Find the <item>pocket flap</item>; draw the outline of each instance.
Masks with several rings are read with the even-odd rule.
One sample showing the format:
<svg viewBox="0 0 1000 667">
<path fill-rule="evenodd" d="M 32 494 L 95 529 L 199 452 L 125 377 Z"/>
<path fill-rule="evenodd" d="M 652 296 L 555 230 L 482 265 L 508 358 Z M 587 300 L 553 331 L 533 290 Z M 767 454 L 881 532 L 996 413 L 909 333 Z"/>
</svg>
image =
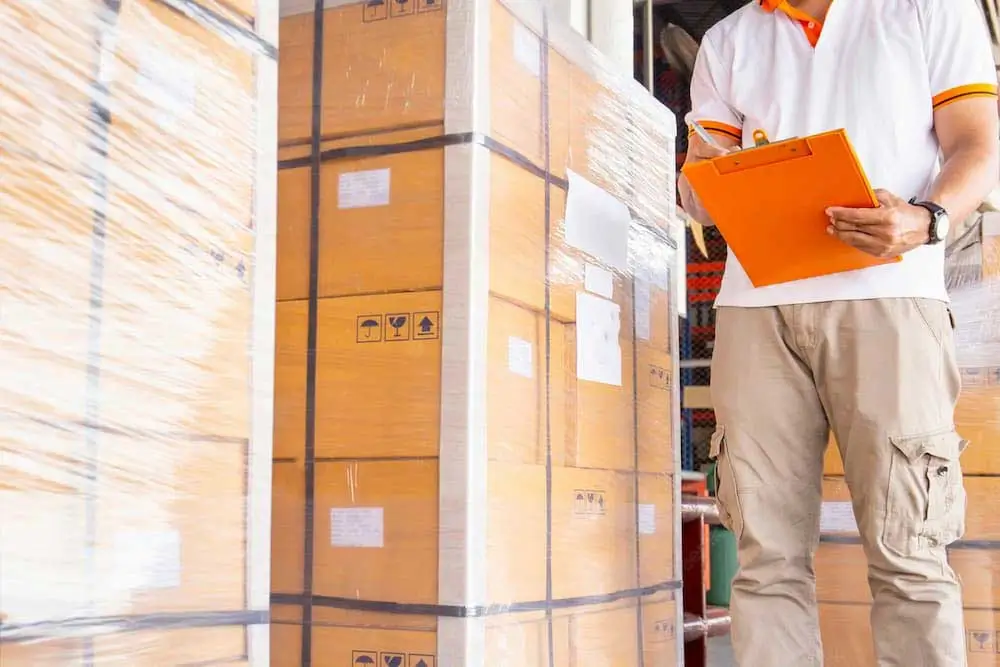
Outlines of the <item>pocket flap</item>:
<svg viewBox="0 0 1000 667">
<path fill-rule="evenodd" d="M 710 444 L 710 459 L 714 460 L 718 458 L 721 452 L 723 443 L 725 438 L 725 428 L 721 425 L 717 425 L 716 428 L 711 437 Z"/>
<path fill-rule="evenodd" d="M 924 455 L 930 455 L 940 459 L 952 461 L 957 460 L 968 444 L 954 429 L 946 432 L 927 435 L 890 437 L 890 441 L 909 461 L 914 462 Z"/>
</svg>

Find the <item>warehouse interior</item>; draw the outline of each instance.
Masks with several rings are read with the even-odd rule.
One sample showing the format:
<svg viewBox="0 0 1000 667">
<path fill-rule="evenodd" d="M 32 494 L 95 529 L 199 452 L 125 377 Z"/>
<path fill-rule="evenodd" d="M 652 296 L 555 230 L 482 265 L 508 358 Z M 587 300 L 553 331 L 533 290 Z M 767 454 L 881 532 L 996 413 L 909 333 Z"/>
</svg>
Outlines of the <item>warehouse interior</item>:
<svg viewBox="0 0 1000 667">
<path fill-rule="evenodd" d="M 0 224 L 3 228 L 0 337 L 0 667 L 267 667 L 731 667 L 729 586 L 736 569 L 736 537 L 720 523 L 709 443 L 716 426 L 709 387 L 717 295 L 728 250 L 719 231 L 699 226 L 680 208 L 675 185 L 687 151 L 690 76 L 704 31 L 746 3 L 739 0 L 199 0 L 3 0 L 0 4 Z M 968 667 L 1000 666 L 1000 529 L 994 512 L 1000 459 L 1000 341 L 995 321 L 1000 271 L 1000 186 L 975 214 L 952 228 L 945 257 L 964 390 L 954 420 L 971 446 L 962 457 L 968 500 L 965 537 L 949 549 L 949 562 L 963 580 Z M 836 447 L 824 460 L 822 536 L 815 562 L 826 667 L 875 667 L 866 563 Z M 981 1 L 1000 71 L 1000 12 L 996 0 Z"/>
</svg>

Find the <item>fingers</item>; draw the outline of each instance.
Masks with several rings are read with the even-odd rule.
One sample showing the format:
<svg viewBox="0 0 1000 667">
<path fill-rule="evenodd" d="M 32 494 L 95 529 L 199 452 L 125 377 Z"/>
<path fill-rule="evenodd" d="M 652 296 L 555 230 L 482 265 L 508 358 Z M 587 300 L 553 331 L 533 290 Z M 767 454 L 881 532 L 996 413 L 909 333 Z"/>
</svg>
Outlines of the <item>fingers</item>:
<svg viewBox="0 0 1000 667">
<path fill-rule="evenodd" d="M 875 189 L 874 192 L 877 200 L 881 206 L 888 207 L 896 206 L 903 202 L 903 200 L 889 191 L 882 189 Z"/>
<path fill-rule="evenodd" d="M 838 207 L 830 207 L 826 212 L 832 224 L 845 223 L 851 225 L 868 225 L 879 224 L 884 221 L 885 211 L 880 208 L 863 209 Z"/>
<path fill-rule="evenodd" d="M 716 139 L 722 145 L 714 145 L 703 140 L 697 134 L 693 134 L 689 140 L 688 157 L 696 161 L 708 160 L 724 156 L 740 149 L 739 145 L 729 146 L 730 139 Z"/>
<path fill-rule="evenodd" d="M 875 257 L 882 258 L 888 257 L 886 245 L 879 239 L 863 232 L 855 231 L 843 231 L 832 228 L 828 228 L 828 233 L 836 237 L 843 242 L 871 255 Z"/>
<path fill-rule="evenodd" d="M 727 155 L 730 151 L 729 149 L 713 146 L 704 142 L 699 142 L 699 145 L 691 151 L 698 160 L 707 160 Z"/>
</svg>

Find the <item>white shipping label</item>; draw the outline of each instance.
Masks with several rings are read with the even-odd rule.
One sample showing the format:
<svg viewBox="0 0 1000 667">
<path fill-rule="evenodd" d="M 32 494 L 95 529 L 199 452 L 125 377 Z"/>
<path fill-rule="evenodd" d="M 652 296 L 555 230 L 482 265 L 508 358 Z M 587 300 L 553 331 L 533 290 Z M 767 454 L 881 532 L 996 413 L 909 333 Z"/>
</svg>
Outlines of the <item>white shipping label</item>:
<svg viewBox="0 0 1000 667">
<path fill-rule="evenodd" d="M 341 174 L 338 183 L 338 209 L 348 209 L 387 206 L 390 201 L 390 169 L 385 169 L 351 172 Z"/>
<path fill-rule="evenodd" d="M 636 335 L 639 340 L 646 341 L 650 340 L 651 334 L 651 287 L 649 282 L 636 276 L 634 283 L 635 295 L 635 317 Z"/>
<path fill-rule="evenodd" d="M 129 531 L 116 534 L 114 540 L 115 578 L 123 588 L 133 590 L 144 590 L 167 589 L 179 587 L 181 583 L 181 541 L 179 533 L 173 530 L 161 531 Z"/>
<path fill-rule="evenodd" d="M 991 237 L 1000 236 L 1000 212 L 991 212 L 983 212 L 981 228 L 983 237 Z"/>
<path fill-rule="evenodd" d="M 652 504 L 638 504 L 638 533 L 641 535 L 652 535 L 656 533 L 656 506 Z"/>
<path fill-rule="evenodd" d="M 180 129 L 180 122 L 189 121 L 194 114 L 198 90 L 198 69 L 191 64 L 159 49 L 150 48 L 142 54 L 136 82 L 136 93 L 149 101 L 151 110 L 151 119 L 167 129 Z"/>
<path fill-rule="evenodd" d="M 821 533 L 850 533 L 855 534 L 859 533 L 851 502 L 836 502 L 830 501 L 822 503 L 821 512 L 820 527 Z"/>
<path fill-rule="evenodd" d="M 578 379 L 616 386 L 622 386 L 622 353 L 619 340 L 621 316 L 620 307 L 617 303 L 583 292 L 578 292 L 576 301 L 577 313 L 577 373 Z"/>
<path fill-rule="evenodd" d="M 526 378 L 533 378 L 533 351 L 531 342 L 517 337 L 511 336 L 508 340 L 508 367 L 511 372 Z"/>
<path fill-rule="evenodd" d="M 631 223 L 631 213 L 626 205 L 599 187 L 572 171 L 568 171 L 568 188 L 565 212 L 565 233 L 567 243 L 599 260 L 605 264 L 623 273 L 629 272 L 628 255 L 629 228 Z"/>
<path fill-rule="evenodd" d="M 541 43 L 539 37 L 520 23 L 516 23 L 513 32 L 513 51 L 515 60 L 535 77 L 539 77 L 541 72 Z"/>
<path fill-rule="evenodd" d="M 584 285 L 585 289 L 590 292 L 608 299 L 613 299 L 614 277 L 612 272 L 598 265 L 587 263 L 585 266 Z"/>
<path fill-rule="evenodd" d="M 380 548 L 384 547 L 384 511 L 382 507 L 355 507 L 351 508 L 332 508 L 330 512 L 331 518 L 331 545 L 338 547 Z"/>
</svg>

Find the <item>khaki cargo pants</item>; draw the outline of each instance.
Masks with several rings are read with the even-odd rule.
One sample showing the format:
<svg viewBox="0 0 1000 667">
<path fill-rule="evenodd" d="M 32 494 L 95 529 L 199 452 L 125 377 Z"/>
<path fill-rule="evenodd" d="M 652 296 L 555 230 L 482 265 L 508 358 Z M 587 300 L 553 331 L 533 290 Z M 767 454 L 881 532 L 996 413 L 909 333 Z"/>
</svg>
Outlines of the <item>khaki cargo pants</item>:
<svg viewBox="0 0 1000 667">
<path fill-rule="evenodd" d="M 948 305 L 934 300 L 886 299 L 758 308 L 719 308 L 712 374 L 712 393 L 718 424 L 711 450 L 718 463 L 718 498 L 723 520 L 738 537 L 740 569 L 734 580 L 731 600 L 733 645 L 739 667 L 810 667 L 824 664 L 816 606 L 814 554 L 818 544 L 823 460 L 830 427 L 839 445 L 863 546 L 869 562 L 868 578 L 874 602 L 871 617 L 878 667 L 965 667 L 966 657 L 960 585 L 946 558 L 945 547 L 964 533 L 965 495 L 958 457 L 966 444 L 955 431 L 953 418 L 960 382 L 953 346 L 953 321 Z"/>
</svg>

